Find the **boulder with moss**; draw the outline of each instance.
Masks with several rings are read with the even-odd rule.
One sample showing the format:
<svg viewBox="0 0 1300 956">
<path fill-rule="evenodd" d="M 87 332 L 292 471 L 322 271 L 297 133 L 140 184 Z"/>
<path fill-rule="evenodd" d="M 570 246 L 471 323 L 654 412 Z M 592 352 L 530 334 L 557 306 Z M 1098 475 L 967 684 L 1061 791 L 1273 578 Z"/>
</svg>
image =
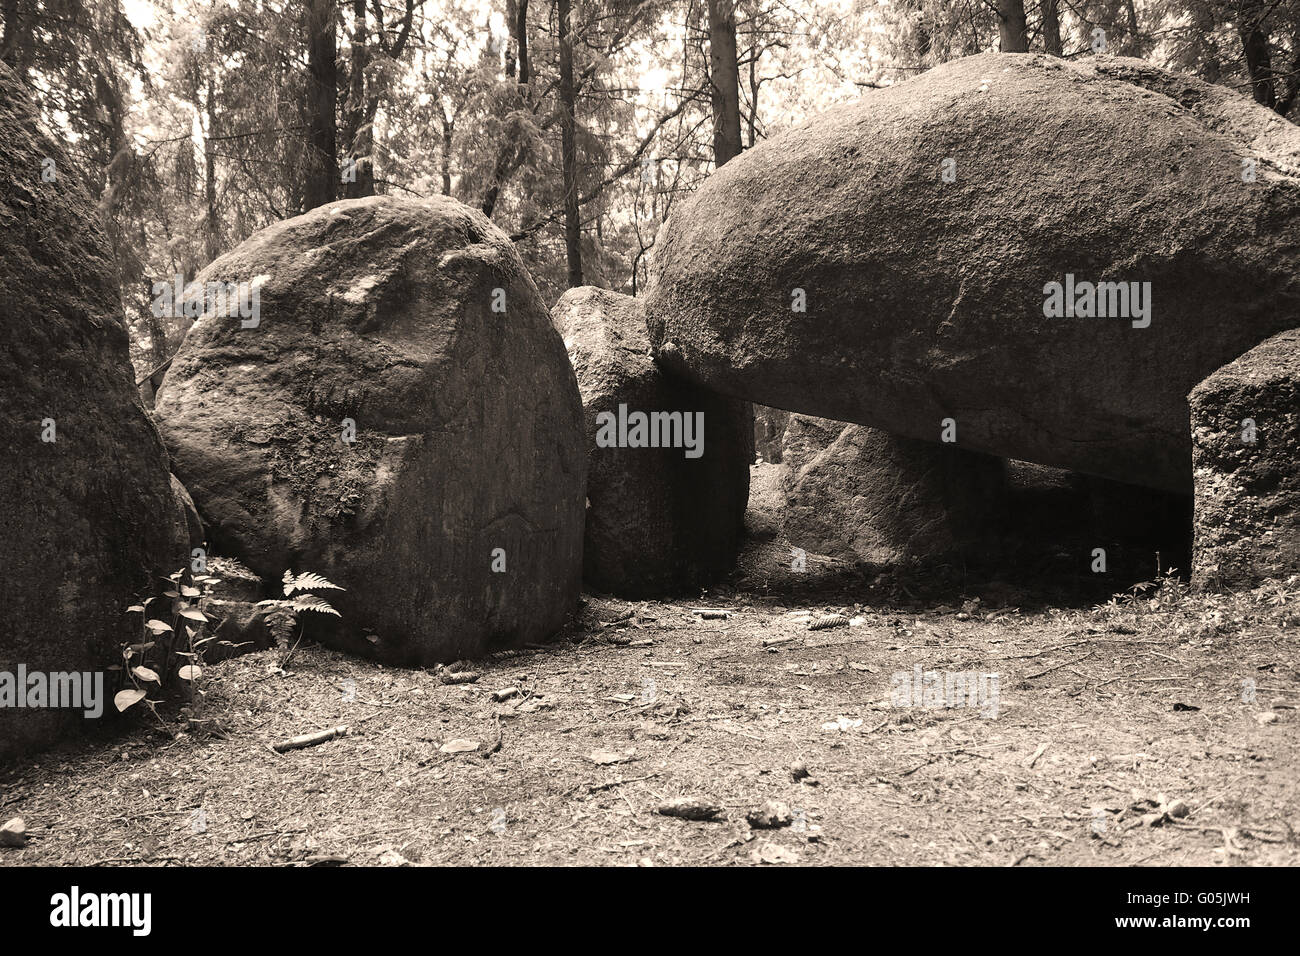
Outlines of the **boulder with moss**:
<svg viewBox="0 0 1300 956">
<path fill-rule="evenodd" d="M 342 621 L 317 615 L 317 636 L 334 646 L 393 663 L 424 666 L 552 637 L 575 606 L 580 587 L 586 455 L 577 382 L 541 297 L 507 236 L 479 213 L 446 197 L 422 200 L 373 197 L 336 202 L 266 228 L 208 266 L 196 279 L 193 293 L 207 296 L 208 310 L 189 331 L 160 390 L 156 409 L 174 464 L 206 524 L 214 552 L 237 558 L 273 587 L 285 570 L 318 572 L 346 590 L 331 599 Z M 210 283 L 233 283 L 256 309 L 223 310 L 208 291 Z"/>
</svg>

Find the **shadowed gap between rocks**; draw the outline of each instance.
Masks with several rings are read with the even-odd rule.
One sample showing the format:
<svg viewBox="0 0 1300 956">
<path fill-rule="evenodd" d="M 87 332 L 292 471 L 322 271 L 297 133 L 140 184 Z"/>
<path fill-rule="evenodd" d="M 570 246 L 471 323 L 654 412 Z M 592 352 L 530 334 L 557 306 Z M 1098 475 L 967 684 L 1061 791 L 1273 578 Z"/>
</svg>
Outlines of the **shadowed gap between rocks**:
<svg viewBox="0 0 1300 956">
<path fill-rule="evenodd" d="M 1192 497 L 969 451 L 954 445 L 900 438 L 875 429 L 757 406 L 755 417 L 756 460 L 747 523 L 747 552 L 732 583 L 764 593 L 805 600 L 851 591 L 873 597 L 961 604 L 961 597 L 982 594 L 987 605 L 1088 605 L 1172 571 L 1186 576 L 1191 564 Z"/>
</svg>

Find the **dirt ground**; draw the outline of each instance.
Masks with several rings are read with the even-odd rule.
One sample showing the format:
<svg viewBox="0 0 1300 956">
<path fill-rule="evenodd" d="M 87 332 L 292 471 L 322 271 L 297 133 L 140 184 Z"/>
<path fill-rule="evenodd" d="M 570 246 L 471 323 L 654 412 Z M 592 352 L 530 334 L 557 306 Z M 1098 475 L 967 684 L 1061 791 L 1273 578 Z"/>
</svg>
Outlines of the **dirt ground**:
<svg viewBox="0 0 1300 956">
<path fill-rule="evenodd" d="M 992 865 L 1293 865 L 1300 862 L 1300 717 L 1300 583 L 1292 579 L 1232 597 L 1191 596 L 1177 577 L 1105 602 L 1059 601 L 1053 589 L 1021 589 L 1001 581 L 866 574 L 810 555 L 806 572 L 791 571 L 789 548 L 764 520 L 760 492 L 749 549 L 729 586 L 684 603 L 630 603 L 590 596 L 570 631 L 552 646 L 505 653 L 453 669 L 479 675 L 470 683 L 446 683 L 446 672 L 389 669 L 305 645 L 281 674 L 282 650 L 259 652 L 210 667 L 202 713 L 212 724 L 176 735 L 146 722 L 110 740 L 57 750 L 0 773 L 0 819 L 22 816 L 33 839 L 25 849 L 0 850 L 0 864 L 197 864 Z M 927 671 L 997 674 L 997 706 L 895 706 L 895 675 Z M 317 746 L 277 754 L 275 742 L 341 724 L 348 733 Z M 660 814 L 663 804 L 682 795 L 711 806 L 717 819 L 698 821 Z M 786 826 L 760 829 L 746 819 L 769 800 Z M 811 629 L 809 623 L 834 613 L 833 626 Z M 731 612 L 706 618 L 701 607 Z"/>
</svg>

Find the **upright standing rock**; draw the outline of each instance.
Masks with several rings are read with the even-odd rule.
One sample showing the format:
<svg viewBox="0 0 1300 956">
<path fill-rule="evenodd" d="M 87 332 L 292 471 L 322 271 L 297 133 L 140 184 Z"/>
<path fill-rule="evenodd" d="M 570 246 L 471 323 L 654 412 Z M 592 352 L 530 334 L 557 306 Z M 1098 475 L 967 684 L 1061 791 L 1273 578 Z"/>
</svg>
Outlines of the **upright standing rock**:
<svg viewBox="0 0 1300 956">
<path fill-rule="evenodd" d="M 753 456 L 753 420 L 750 406 L 664 374 L 651 358 L 640 300 L 590 286 L 566 291 L 552 312 L 564 339 L 582 391 L 590 468 L 584 554 L 584 577 L 593 588 L 631 598 L 659 596 L 703 587 L 734 567 L 749 493 L 749 466 Z M 638 439 L 635 419 L 638 414 L 649 418 Z M 609 444 L 604 438 L 628 438 L 626 444 Z M 698 449 L 682 447 L 686 438 L 698 443 Z"/>
<path fill-rule="evenodd" d="M 26 694 L 28 687 L 4 686 L 21 664 L 28 673 L 101 671 L 121 661 L 120 644 L 139 634 L 139 619 L 129 619 L 124 610 L 162 576 L 183 567 L 188 547 L 162 444 L 134 389 L 126 326 L 120 313 L 115 267 L 89 197 L 60 146 L 43 131 L 20 80 L 0 64 L 0 366 L 0 575 L 5 604 L 0 616 L 0 758 L 49 744 L 73 729 L 84 709 L 16 709 L 11 693 Z M 102 706 L 110 710 L 114 684 L 104 680 Z"/>
<path fill-rule="evenodd" d="M 1284 578 L 1300 572 L 1300 328 L 1276 335 L 1215 372 L 1193 390 L 1189 398 L 1192 420 L 1195 497 L 1193 581 L 1204 586 L 1254 587 L 1269 577 Z"/>
<path fill-rule="evenodd" d="M 336 202 L 264 229 L 207 267 L 195 281 L 246 283 L 257 290 L 257 317 L 205 315 L 189 330 L 161 390 L 156 409 L 179 475 L 205 520 L 214 552 L 237 558 L 270 582 L 288 568 L 322 574 L 347 591 L 329 593 L 343 619 L 323 640 L 386 662 L 430 665 L 554 635 L 576 603 L 580 587 L 585 461 L 580 397 L 560 337 L 509 239 L 482 215 L 450 199 L 415 200 L 374 197 Z"/>
</svg>

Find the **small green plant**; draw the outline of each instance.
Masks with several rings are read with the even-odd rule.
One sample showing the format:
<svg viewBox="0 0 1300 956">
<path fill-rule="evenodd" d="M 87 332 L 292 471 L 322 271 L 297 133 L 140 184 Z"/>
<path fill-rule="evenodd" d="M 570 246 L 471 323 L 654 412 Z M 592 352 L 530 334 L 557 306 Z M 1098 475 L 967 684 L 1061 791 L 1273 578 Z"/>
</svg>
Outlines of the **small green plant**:
<svg viewBox="0 0 1300 956">
<path fill-rule="evenodd" d="M 305 572 L 295 576 L 291 570 L 285 570 L 283 577 L 284 598 L 259 601 L 258 606 L 267 608 L 266 621 L 271 634 L 277 644 L 287 645 L 296 627 L 298 631 L 297 639 L 280 665 L 281 669 L 287 666 L 302 639 L 302 631 L 300 615 L 306 612 L 325 614 L 341 617 L 340 613 L 323 598 L 310 591 L 315 590 L 346 590 L 318 574 Z"/>
<path fill-rule="evenodd" d="M 186 584 L 187 571 L 183 569 L 165 578 L 169 586 L 161 597 L 152 597 L 127 609 L 127 614 L 136 613 L 141 615 L 140 641 L 122 645 L 123 670 L 128 684 L 115 694 L 114 703 L 119 712 L 143 702 L 166 729 L 166 723 L 158 712 L 159 700 L 149 700 L 149 695 L 171 684 L 172 678 L 182 681 L 187 694 L 198 705 L 202 700 L 203 647 L 214 638 L 199 636 L 208 619 L 202 608 L 212 589 L 222 579 L 209 575 L 190 575 Z M 149 617 L 149 606 L 159 600 L 171 600 L 170 624 L 164 618 Z"/>
</svg>

